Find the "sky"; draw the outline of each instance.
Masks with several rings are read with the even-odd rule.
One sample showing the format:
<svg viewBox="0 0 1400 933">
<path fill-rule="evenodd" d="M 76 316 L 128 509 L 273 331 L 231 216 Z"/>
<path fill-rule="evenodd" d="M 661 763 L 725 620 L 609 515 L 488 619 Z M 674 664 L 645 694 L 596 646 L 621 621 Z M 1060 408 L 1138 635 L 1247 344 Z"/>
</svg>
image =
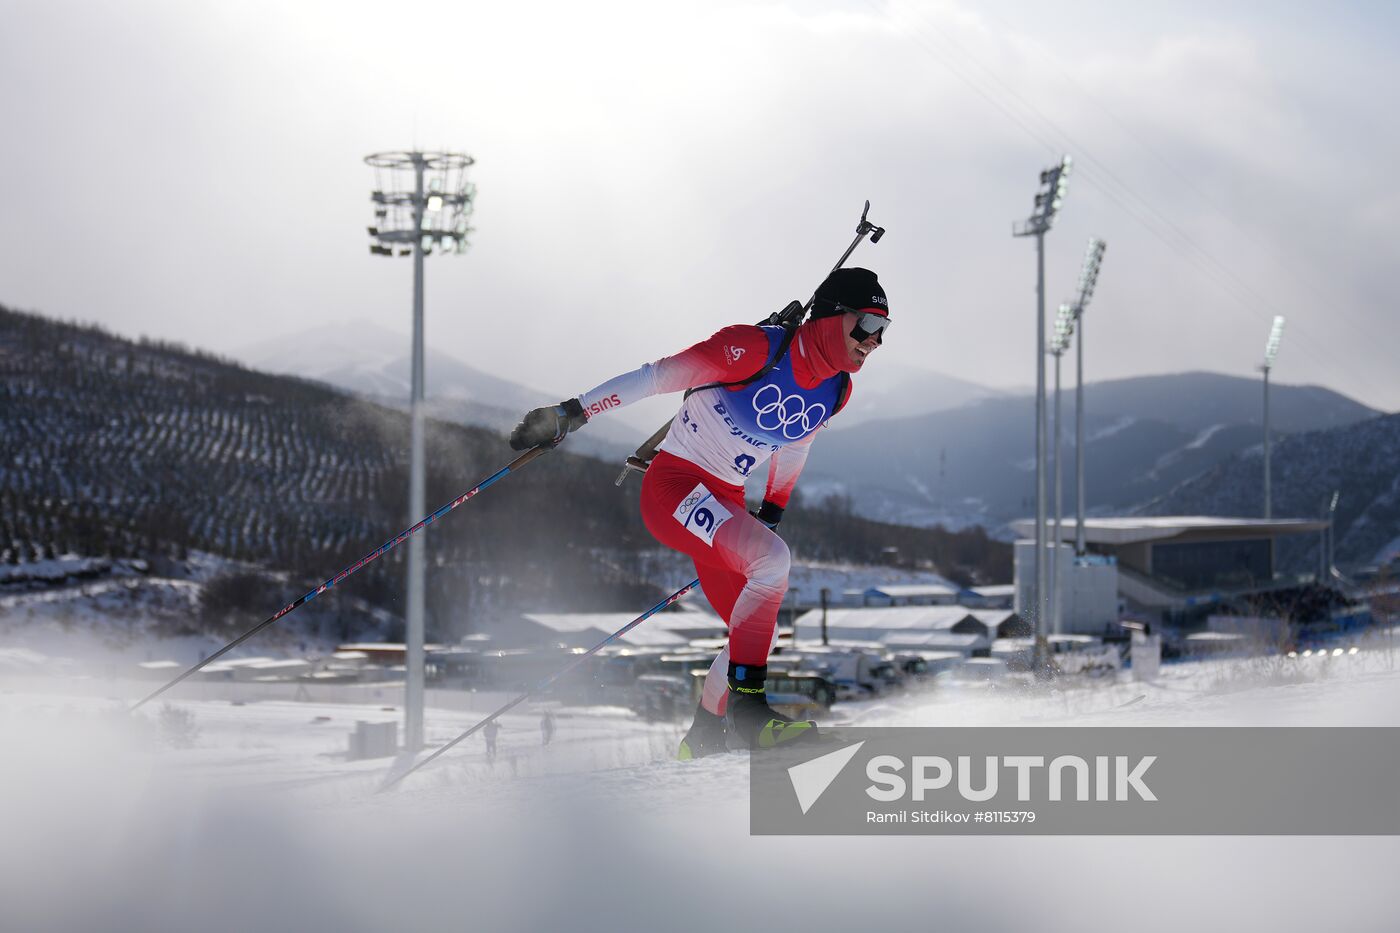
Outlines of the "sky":
<svg viewBox="0 0 1400 933">
<path fill-rule="evenodd" d="M 587 388 L 738 321 L 755 321 L 812 291 L 851 239 L 864 200 L 888 235 L 851 259 L 880 273 L 894 322 L 881 357 L 999 388 L 1035 383 L 1035 244 L 1011 232 L 1030 213 L 1040 171 L 1068 152 L 1076 164 L 1065 203 L 1046 242 L 1047 319 L 1072 295 L 1088 237 L 1109 243 L 1085 327 L 1087 379 L 1191 370 L 1255 374 L 1275 314 L 1288 318 L 1274 380 L 1326 385 L 1385 411 L 1400 410 L 1400 317 L 1395 312 L 1400 125 L 1388 113 L 1400 82 L 1400 13 L 1384 4 L 1037 3 L 868 0 L 541 3 L 85 2 L 7 0 L 0 38 L 0 191 L 0 304 L 233 354 L 254 342 L 367 318 L 409 334 L 412 262 L 369 255 L 371 152 L 417 147 L 470 153 L 478 192 L 470 252 L 427 259 L 427 339 L 435 349 L 526 384 Z"/>
</svg>

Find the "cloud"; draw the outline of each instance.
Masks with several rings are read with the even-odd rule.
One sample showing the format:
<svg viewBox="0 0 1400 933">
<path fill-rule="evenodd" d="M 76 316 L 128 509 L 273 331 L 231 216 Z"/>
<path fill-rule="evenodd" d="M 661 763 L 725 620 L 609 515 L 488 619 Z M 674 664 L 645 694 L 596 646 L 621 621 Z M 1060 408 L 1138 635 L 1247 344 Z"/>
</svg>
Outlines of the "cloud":
<svg viewBox="0 0 1400 933">
<path fill-rule="evenodd" d="M 224 350 L 314 324 L 367 316 L 407 324 L 409 266 L 367 254 L 371 174 L 360 159 L 376 149 L 444 146 L 472 152 L 480 190 L 474 247 L 467 256 L 428 263 L 428 338 L 441 349 L 501 375 L 584 388 L 739 320 L 754 320 L 809 292 L 846 244 L 863 200 L 890 235 L 854 258 L 879 270 L 902 326 L 885 357 L 994 385 L 1025 385 L 1034 377 L 1033 250 L 1009 231 L 1029 210 L 1037 170 L 1067 149 L 1082 166 L 1047 250 L 1048 305 L 1069 296 L 1088 235 L 1109 240 L 1089 367 L 1094 379 L 1182 369 L 1252 370 L 1274 312 L 1291 318 L 1277 379 L 1328 383 L 1376 405 L 1400 406 L 1400 383 L 1386 355 L 1400 328 L 1383 307 L 1396 250 L 1378 231 L 1378 186 L 1395 157 L 1395 132 L 1345 102 L 1359 73 L 1394 82 L 1390 45 L 1352 41 L 1364 24 L 1310 33 L 1312 23 L 1193 15 L 1072 16 L 1063 24 L 1029 4 L 984 8 L 910 0 L 885 4 L 409 3 L 392 16 L 372 4 L 139 5 L 118 11 L 63 3 L 23 6 L 1 42 L 6 79 L 0 102 L 22 147 L 11 147 L 11 221 L 0 234 L 7 302 Z M 521 356 L 510 335 L 519 326 L 560 335 L 553 345 Z"/>
</svg>

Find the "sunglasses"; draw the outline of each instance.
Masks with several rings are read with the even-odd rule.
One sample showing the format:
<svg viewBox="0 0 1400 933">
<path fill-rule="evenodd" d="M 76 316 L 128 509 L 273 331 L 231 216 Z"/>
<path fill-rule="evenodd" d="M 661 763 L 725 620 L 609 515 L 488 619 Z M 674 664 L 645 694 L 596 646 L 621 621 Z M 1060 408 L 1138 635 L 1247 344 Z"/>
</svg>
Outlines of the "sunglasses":
<svg viewBox="0 0 1400 933">
<path fill-rule="evenodd" d="M 883 343 L 883 332 L 888 329 L 891 321 L 888 317 L 870 312 L 859 311 L 833 302 L 834 307 L 840 312 L 844 313 L 848 312 L 857 315 L 857 320 L 849 335 L 858 343 L 864 342 L 873 336 L 877 338 L 878 343 Z"/>
</svg>

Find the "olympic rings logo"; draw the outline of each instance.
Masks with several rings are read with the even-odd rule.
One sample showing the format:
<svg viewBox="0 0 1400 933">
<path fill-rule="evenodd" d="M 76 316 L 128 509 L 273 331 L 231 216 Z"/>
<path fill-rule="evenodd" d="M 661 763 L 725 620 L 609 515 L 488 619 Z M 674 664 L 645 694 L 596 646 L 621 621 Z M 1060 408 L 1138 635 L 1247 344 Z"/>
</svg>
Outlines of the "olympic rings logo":
<svg viewBox="0 0 1400 933">
<path fill-rule="evenodd" d="M 759 428 L 769 431 L 781 430 L 783 437 L 789 440 L 796 440 L 809 434 L 821 425 L 826 415 L 826 406 L 820 402 L 807 407 L 804 399 L 796 394 L 784 397 L 779 386 L 770 384 L 763 387 L 754 394 L 752 402 Z M 792 433 L 793 426 L 801 425 L 797 433 Z"/>
</svg>

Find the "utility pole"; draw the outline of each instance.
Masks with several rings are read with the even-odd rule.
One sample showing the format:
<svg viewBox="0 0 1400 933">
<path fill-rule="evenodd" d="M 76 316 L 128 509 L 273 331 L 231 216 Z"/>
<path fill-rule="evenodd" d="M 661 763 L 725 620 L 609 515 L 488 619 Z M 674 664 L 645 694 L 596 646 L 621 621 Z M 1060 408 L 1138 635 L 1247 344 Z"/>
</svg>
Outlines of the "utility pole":
<svg viewBox="0 0 1400 933">
<path fill-rule="evenodd" d="M 368 228 L 371 255 L 413 257 L 412 364 L 410 399 L 411 427 L 409 522 L 426 512 L 424 413 L 424 256 L 434 251 L 464 254 L 470 229 L 467 222 L 473 208 L 475 189 L 465 176 L 474 159 L 462 153 L 409 151 L 375 153 L 364 159 L 376 172 L 376 184 L 371 196 L 376 222 Z M 425 534 L 410 538 L 405 635 L 405 690 L 404 751 L 416 751 L 423 747 Z"/>
<path fill-rule="evenodd" d="M 1285 320 L 1283 316 L 1275 316 L 1268 340 L 1263 364 L 1261 368 L 1263 375 L 1264 484 L 1264 520 L 1272 519 L 1271 482 L 1271 436 L 1269 388 L 1271 371 L 1274 365 L 1281 341 Z"/>
<path fill-rule="evenodd" d="M 827 616 L 830 596 L 830 588 L 822 587 L 820 591 L 821 617 L 821 642 L 823 646 L 829 645 L 828 634 L 828 620 Z"/>
<path fill-rule="evenodd" d="M 1035 597 L 1032 624 L 1034 643 L 1032 664 L 1038 674 L 1045 667 L 1045 625 L 1048 613 L 1047 563 L 1045 559 L 1046 519 L 1045 473 L 1046 449 L 1046 407 L 1044 289 L 1044 236 L 1051 228 L 1054 218 L 1062 205 L 1071 169 L 1071 158 L 1066 154 L 1059 164 L 1042 171 L 1039 176 L 1040 186 L 1034 200 L 1034 212 L 1022 225 L 1013 228 L 1013 236 L 1035 236 L 1037 248 L 1037 291 L 1035 356 L 1037 360 L 1035 454 L 1036 472 Z"/>
</svg>

